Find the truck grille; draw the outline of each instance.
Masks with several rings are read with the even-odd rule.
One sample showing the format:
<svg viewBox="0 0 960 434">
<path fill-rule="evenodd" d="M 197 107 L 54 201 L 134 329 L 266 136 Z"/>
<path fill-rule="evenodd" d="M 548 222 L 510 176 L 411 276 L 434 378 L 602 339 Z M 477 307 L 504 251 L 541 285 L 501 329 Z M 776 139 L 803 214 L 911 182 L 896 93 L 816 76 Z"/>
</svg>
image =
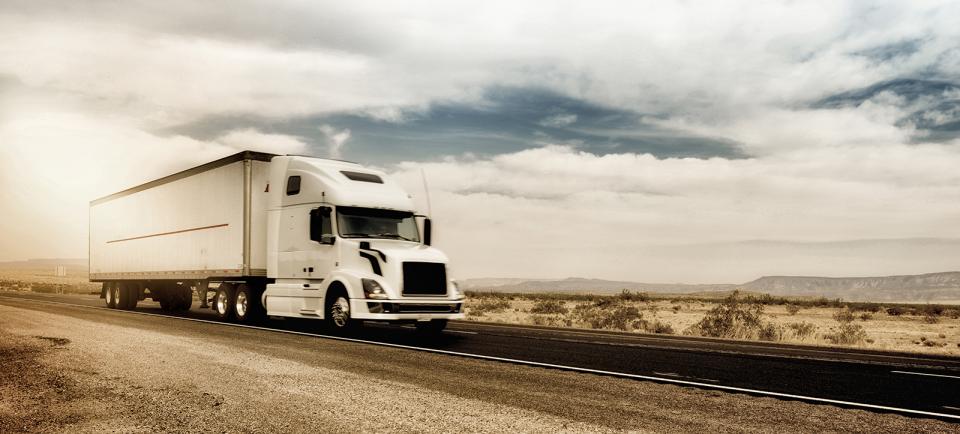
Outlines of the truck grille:
<svg viewBox="0 0 960 434">
<path fill-rule="evenodd" d="M 403 295 L 445 295 L 447 291 L 446 286 L 447 282 L 445 269 L 445 265 L 441 263 L 413 262 L 403 262 L 403 287 L 402 291 Z"/>
</svg>

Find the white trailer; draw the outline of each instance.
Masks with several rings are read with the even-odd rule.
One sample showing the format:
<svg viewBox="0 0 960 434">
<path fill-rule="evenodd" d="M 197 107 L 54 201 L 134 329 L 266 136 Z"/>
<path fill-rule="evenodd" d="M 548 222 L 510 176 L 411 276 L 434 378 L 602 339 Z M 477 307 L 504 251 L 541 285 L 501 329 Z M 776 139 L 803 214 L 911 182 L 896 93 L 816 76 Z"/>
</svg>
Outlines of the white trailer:
<svg viewBox="0 0 960 434">
<path fill-rule="evenodd" d="M 101 294 L 109 308 L 133 309 L 140 299 L 153 298 L 166 310 L 189 310 L 195 289 L 205 307 L 208 288 L 217 286 L 212 306 L 220 318 L 242 322 L 258 321 L 269 316 L 324 319 L 335 331 L 351 328 L 367 320 L 415 322 L 421 330 L 441 331 L 447 320 L 462 318 L 463 295 L 447 274 L 447 256 L 430 245 L 431 220 L 424 218 L 422 235 L 410 196 L 383 173 L 349 162 L 298 156 L 284 156 L 246 151 L 92 201 L 90 206 L 89 269 L 91 281 L 103 283 Z"/>
</svg>

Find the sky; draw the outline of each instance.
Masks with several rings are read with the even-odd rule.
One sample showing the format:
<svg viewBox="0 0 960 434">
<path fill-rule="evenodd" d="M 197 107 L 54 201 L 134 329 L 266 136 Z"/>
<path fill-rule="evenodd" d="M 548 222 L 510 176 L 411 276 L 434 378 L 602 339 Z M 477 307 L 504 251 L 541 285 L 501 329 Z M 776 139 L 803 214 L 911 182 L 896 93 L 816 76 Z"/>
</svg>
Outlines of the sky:
<svg viewBox="0 0 960 434">
<path fill-rule="evenodd" d="M 599 278 L 650 282 L 741 283 L 763 275 L 864 276 L 960 270 L 960 34 L 958 2 L 766 1 L 685 2 L 591 1 L 378 2 L 274 1 L 6 1 L 0 2 L 0 260 L 86 256 L 89 200 L 245 149 L 347 159 L 385 170 L 395 176 L 427 211 L 421 173 L 428 179 L 437 246 L 447 252 L 458 277 Z"/>
</svg>

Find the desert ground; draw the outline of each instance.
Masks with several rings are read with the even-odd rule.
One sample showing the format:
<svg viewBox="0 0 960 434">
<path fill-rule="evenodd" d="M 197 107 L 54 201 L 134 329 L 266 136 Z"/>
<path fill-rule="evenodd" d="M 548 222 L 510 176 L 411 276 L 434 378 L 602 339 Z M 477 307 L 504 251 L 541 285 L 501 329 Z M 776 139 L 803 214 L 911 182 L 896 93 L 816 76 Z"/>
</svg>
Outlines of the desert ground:
<svg viewBox="0 0 960 434">
<path fill-rule="evenodd" d="M 617 296 L 590 296 L 563 294 L 507 294 L 491 292 L 470 292 L 466 311 L 468 320 L 488 322 L 629 331 L 639 333 L 679 334 L 734 339 L 757 340 L 812 345 L 839 346 L 960 356 L 960 306 L 862 303 L 846 303 L 836 300 L 795 300 L 740 294 L 733 300 L 719 296 L 711 298 L 628 293 Z"/>
</svg>

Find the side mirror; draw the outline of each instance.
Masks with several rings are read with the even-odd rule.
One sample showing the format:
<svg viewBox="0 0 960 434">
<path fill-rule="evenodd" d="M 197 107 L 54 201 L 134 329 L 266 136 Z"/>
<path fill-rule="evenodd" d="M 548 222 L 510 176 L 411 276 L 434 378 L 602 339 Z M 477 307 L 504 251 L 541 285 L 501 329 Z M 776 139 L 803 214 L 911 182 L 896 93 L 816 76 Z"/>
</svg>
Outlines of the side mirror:
<svg viewBox="0 0 960 434">
<path fill-rule="evenodd" d="M 430 218 L 424 219 L 423 230 L 424 231 L 423 238 L 423 244 L 429 246 L 432 242 L 432 223 Z"/>
<path fill-rule="evenodd" d="M 332 234 L 322 234 L 320 242 L 323 244 L 327 244 L 331 245 L 335 244 L 336 237 Z"/>
</svg>

